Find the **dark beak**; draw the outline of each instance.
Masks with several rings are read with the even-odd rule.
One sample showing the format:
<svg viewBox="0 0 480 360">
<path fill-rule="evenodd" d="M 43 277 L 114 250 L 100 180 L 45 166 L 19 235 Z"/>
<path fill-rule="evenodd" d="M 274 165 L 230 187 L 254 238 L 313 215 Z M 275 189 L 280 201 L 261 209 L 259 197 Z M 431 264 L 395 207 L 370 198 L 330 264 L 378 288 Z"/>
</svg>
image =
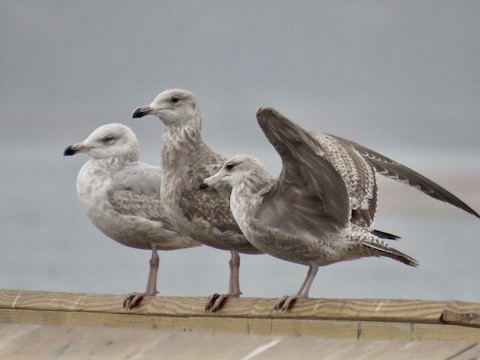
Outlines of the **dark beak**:
<svg viewBox="0 0 480 360">
<path fill-rule="evenodd" d="M 77 143 L 79 144 L 74 144 L 67 147 L 64 151 L 64 156 L 70 156 L 74 155 L 78 153 L 83 153 L 88 152 L 90 148 L 86 146 L 85 146 L 81 143 Z"/>
<path fill-rule="evenodd" d="M 73 155 L 78 151 L 74 149 L 73 150 L 72 146 L 68 146 L 64 151 L 64 156 L 71 156 Z"/>
<path fill-rule="evenodd" d="M 151 110 L 150 106 L 143 106 L 145 107 L 140 107 L 135 110 L 132 115 L 132 118 L 141 118 L 146 115 L 150 114 Z"/>
<path fill-rule="evenodd" d="M 200 184 L 199 189 L 205 189 L 209 188 L 209 185 L 203 182 L 203 183 Z"/>
</svg>

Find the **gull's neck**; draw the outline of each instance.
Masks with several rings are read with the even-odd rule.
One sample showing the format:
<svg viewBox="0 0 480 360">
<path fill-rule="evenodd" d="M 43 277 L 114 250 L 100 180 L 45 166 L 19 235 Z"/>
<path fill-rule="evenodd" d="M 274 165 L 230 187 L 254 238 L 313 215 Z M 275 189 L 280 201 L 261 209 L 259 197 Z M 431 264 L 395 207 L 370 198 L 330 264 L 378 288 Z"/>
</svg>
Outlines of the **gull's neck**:
<svg viewBox="0 0 480 360">
<path fill-rule="evenodd" d="M 170 165 L 175 165 L 184 158 L 185 159 L 190 159 L 209 149 L 203 141 L 201 134 L 201 119 L 200 114 L 197 114 L 182 125 L 166 124 L 162 140 L 162 162 L 164 167 L 168 167 Z"/>
<path fill-rule="evenodd" d="M 255 212 L 254 210 L 262 200 L 264 192 L 270 189 L 274 181 L 265 168 L 255 168 L 245 174 L 243 181 L 233 186 L 230 201 L 231 199 L 231 210 L 236 220 L 245 220 L 247 214 L 253 215 Z"/>
<path fill-rule="evenodd" d="M 77 194 L 82 205 L 85 208 L 92 207 L 91 203 L 84 202 L 98 195 L 98 192 L 108 184 L 109 179 L 126 164 L 131 162 L 124 159 L 125 158 L 112 157 L 107 158 L 91 158 L 81 168 L 77 176 Z"/>
<path fill-rule="evenodd" d="M 255 195 L 272 184 L 270 177 L 254 178 L 256 177 L 246 177 L 243 182 L 234 186 L 232 190 L 232 194 L 239 198 L 248 197 Z M 268 176 L 268 172 L 266 175 Z"/>
<path fill-rule="evenodd" d="M 137 160 L 137 157 L 133 156 L 134 157 L 117 157 L 99 158 L 95 159 L 95 158 L 90 159 L 90 161 L 95 167 L 99 168 L 108 169 L 109 171 L 122 167 L 126 164 Z"/>
</svg>

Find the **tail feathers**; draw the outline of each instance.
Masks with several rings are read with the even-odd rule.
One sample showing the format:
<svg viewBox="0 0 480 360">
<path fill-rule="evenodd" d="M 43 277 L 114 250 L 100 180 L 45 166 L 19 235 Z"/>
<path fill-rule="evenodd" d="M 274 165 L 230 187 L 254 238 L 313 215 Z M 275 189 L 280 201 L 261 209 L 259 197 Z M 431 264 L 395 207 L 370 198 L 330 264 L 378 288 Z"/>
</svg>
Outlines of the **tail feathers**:
<svg viewBox="0 0 480 360">
<path fill-rule="evenodd" d="M 383 256 L 388 257 L 401 262 L 407 265 L 415 267 L 419 265 L 417 261 L 413 258 L 397 250 L 379 242 L 377 243 L 367 242 L 363 242 L 363 245 L 369 249 L 376 256 Z"/>
<path fill-rule="evenodd" d="M 401 239 L 401 237 L 390 233 L 375 229 L 372 232 L 372 234 L 379 237 L 383 239 L 392 240 L 396 240 Z"/>
</svg>

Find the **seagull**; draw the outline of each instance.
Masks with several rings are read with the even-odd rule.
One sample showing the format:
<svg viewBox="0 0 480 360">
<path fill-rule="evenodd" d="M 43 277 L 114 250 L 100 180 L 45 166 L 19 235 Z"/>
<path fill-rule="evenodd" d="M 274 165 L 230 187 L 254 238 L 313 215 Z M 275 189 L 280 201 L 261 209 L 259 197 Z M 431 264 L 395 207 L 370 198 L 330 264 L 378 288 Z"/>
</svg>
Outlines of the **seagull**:
<svg viewBox="0 0 480 360">
<path fill-rule="evenodd" d="M 145 295 L 156 296 L 158 290 L 156 285 L 159 262 L 158 250 L 173 250 L 193 247 L 201 245 L 189 237 L 178 232 L 166 215 L 160 196 L 161 168 L 138 161 L 138 140 L 131 129 L 121 124 L 114 123 L 101 126 L 92 132 L 84 141 L 67 147 L 64 152 L 64 156 L 71 156 L 81 152 L 91 156 L 78 173 L 76 185 L 78 198 L 82 208 L 92 223 L 107 236 L 123 245 L 140 249 L 148 249 L 152 251 L 149 274 L 145 293 L 133 293 L 127 296 L 123 304 L 125 308 L 131 309 L 138 305 Z"/>
<path fill-rule="evenodd" d="M 140 118 L 147 115 L 157 116 L 165 125 L 161 149 L 163 172 L 161 188 L 161 196 L 175 227 L 183 231 L 198 242 L 219 249 L 229 251 L 231 255 L 229 262 L 230 272 L 228 292 L 223 294 L 216 293 L 209 297 L 205 310 L 212 312 L 218 311 L 223 305 L 227 298 L 241 296 L 239 280 L 240 253 L 253 254 L 262 253 L 246 239 L 231 214 L 229 202 L 230 187 L 224 186 L 200 192 L 199 187 L 203 179 L 216 173 L 225 161 L 225 157 L 215 152 L 205 144 L 201 136 L 201 112 L 196 98 L 194 94 L 185 90 L 177 89 L 171 89 L 160 93 L 151 104 L 137 108 L 132 115 L 133 118 Z"/>
<path fill-rule="evenodd" d="M 304 130 L 272 108 L 264 108 L 257 111 L 257 120 L 263 131 L 282 159 L 282 171 L 278 179 L 273 179 L 259 160 L 247 155 L 238 155 L 226 161 L 217 174 L 205 179 L 202 188 L 210 188 L 227 184 L 232 187 L 230 204 L 233 215 L 248 240 L 262 251 L 281 259 L 309 266 L 307 276 L 300 289 L 295 295 L 284 296 L 275 303 L 274 310 L 288 310 L 297 298 L 307 298 L 310 289 L 319 267 L 337 262 L 372 256 L 382 256 L 391 258 L 411 266 L 418 266 L 417 260 L 391 247 L 382 239 L 369 230 L 369 224 L 355 219 L 355 212 L 351 210 L 354 203 L 343 175 L 331 162 L 332 152 L 312 133 Z M 421 190 L 434 189 L 430 195 L 439 198 L 438 191 L 445 195 L 447 202 L 454 203 L 478 216 L 472 209 L 444 189 L 417 173 L 410 171 L 408 175 L 399 178 L 409 179 L 408 183 L 419 184 L 419 178 L 423 180 Z M 359 152 L 363 157 L 381 161 L 386 158 L 346 139 L 332 137 L 343 143 L 345 147 Z M 389 172 L 411 170 L 390 160 Z M 364 157 L 367 153 L 376 155 L 372 157 Z"/>
</svg>

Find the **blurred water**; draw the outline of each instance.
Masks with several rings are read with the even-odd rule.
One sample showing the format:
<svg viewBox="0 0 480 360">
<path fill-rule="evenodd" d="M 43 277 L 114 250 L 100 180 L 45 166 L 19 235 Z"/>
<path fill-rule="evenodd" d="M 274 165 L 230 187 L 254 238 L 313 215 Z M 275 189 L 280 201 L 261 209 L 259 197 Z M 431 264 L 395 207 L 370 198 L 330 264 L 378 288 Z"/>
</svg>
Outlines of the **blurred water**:
<svg viewBox="0 0 480 360">
<path fill-rule="evenodd" d="M 0 158 L 3 167 L 0 200 L 1 241 L 0 246 L 0 288 L 122 294 L 143 290 L 147 279 L 149 252 L 121 246 L 97 231 L 80 210 L 75 193 L 75 177 L 86 157 L 63 158 L 58 147 L 38 149 L 21 147 L 12 150 L 1 149 Z M 412 204 L 411 213 L 403 209 L 381 211 L 377 219 L 377 228 L 403 236 L 401 241 L 391 242 L 393 246 L 420 261 L 420 268 L 412 268 L 388 259 L 369 258 L 320 268 L 311 292 L 312 297 L 395 298 L 480 301 L 479 273 L 480 221 L 472 216 L 411 191 L 420 205 L 443 209 L 444 213 L 415 213 L 416 203 Z M 229 253 L 205 247 L 160 253 L 159 291 L 161 295 L 204 296 L 227 289 Z M 243 255 L 241 270 L 241 286 L 245 297 L 275 297 L 297 291 L 307 271 L 303 266 L 280 261 L 265 255 L 257 256 Z M 476 197 L 470 205 L 480 211 Z M 391 203 L 396 200 L 387 196 L 383 200 Z M 400 185 L 392 190 L 399 192 L 405 188 Z M 392 191 L 388 188 L 383 193 L 388 193 Z"/>
</svg>

